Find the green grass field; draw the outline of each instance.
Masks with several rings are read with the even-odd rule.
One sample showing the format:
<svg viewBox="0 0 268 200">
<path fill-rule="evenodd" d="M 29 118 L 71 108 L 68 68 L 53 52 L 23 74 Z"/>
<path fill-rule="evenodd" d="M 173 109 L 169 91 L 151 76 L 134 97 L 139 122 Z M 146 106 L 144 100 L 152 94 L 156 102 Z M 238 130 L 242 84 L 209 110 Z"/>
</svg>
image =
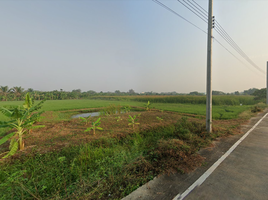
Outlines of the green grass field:
<svg viewBox="0 0 268 200">
<path fill-rule="evenodd" d="M 91 108 L 97 108 L 109 106 L 111 104 L 124 106 L 128 105 L 132 106 L 145 107 L 145 102 L 130 101 L 126 101 L 120 100 L 122 101 L 108 100 L 48 100 L 43 104 L 42 111 L 58 111 L 78 109 Z M 206 105 L 202 104 L 193 104 L 185 103 L 187 104 L 171 103 L 151 103 L 153 108 L 168 111 L 174 111 L 180 113 L 193 114 L 198 115 L 205 116 L 206 112 Z M 254 105 L 213 105 L 212 111 L 213 119 L 232 119 L 236 118 L 243 112 L 252 108 Z M 12 101 L 4 102 L 0 102 L 0 106 L 7 106 L 22 105 L 24 101 Z M 5 116 L 0 112 L 0 120 L 6 120 Z M 229 98 L 227 102 L 232 102 L 232 96 L 228 96 Z"/>
<path fill-rule="evenodd" d="M 135 106 L 142 106 L 145 104 L 141 102 L 131 102 L 117 101 L 97 100 L 47 100 L 43 105 L 41 110 L 44 111 L 56 111 L 71 110 L 76 109 L 93 108 L 97 108 L 109 106 L 111 104 L 126 106 L 126 105 Z M 0 103 L 0 107 L 5 106 L 10 106 L 23 105 L 24 101 L 9 101 L 5 102 L 3 101 L 1 102 Z M 0 114 L 0 121 L 2 120 L 6 120 L 5 116 L 1 113 Z M 35 101 L 36 104 L 40 101 Z"/>
</svg>

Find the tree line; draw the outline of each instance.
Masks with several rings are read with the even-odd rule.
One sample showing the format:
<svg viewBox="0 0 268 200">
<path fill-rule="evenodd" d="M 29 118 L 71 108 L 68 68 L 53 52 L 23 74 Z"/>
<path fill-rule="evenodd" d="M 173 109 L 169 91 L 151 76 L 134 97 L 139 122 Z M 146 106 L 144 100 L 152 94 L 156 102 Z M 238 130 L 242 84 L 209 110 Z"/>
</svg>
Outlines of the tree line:
<svg viewBox="0 0 268 200">
<path fill-rule="evenodd" d="M 139 93 L 137 93 L 132 89 L 131 89 L 127 92 L 120 92 L 118 89 L 114 92 L 98 92 L 91 90 L 84 92 L 81 91 L 81 89 L 75 89 L 70 92 L 68 91 L 64 91 L 63 89 L 50 91 L 40 91 L 29 88 L 26 91 L 24 88 L 20 87 L 14 87 L 10 88 L 7 86 L 0 86 L 0 101 L 20 101 L 25 99 L 25 95 L 26 93 L 30 93 L 33 99 L 36 100 L 57 100 L 78 99 L 84 99 L 89 98 L 93 96 L 122 96 L 135 95 L 139 95 Z"/>
<path fill-rule="evenodd" d="M 20 86 L 10 88 L 7 86 L 0 86 L 0 101 L 19 101 L 24 100 L 25 94 L 29 92 L 34 100 L 45 100 L 43 99 L 52 100 L 56 100 L 79 99 L 85 99 L 96 96 L 118 96 L 141 95 L 186 95 L 188 94 L 183 94 L 175 92 L 163 92 L 159 93 L 151 91 L 151 92 L 136 93 L 132 88 L 127 92 L 121 92 L 120 90 L 116 90 L 113 92 L 97 92 L 93 90 L 85 91 L 87 92 L 82 92 L 81 89 L 75 89 L 71 91 L 64 91 L 63 89 L 50 91 L 40 91 L 29 88 L 26 90 Z M 263 98 L 265 91 L 266 96 L 266 89 L 261 89 L 251 88 L 251 89 L 240 92 L 237 91 L 233 93 L 226 93 L 219 91 L 212 91 L 212 95 L 249 95 L 262 96 L 258 98 Z M 196 92 L 190 92 L 188 95 L 205 95 L 204 93 L 200 93 L 195 91 Z"/>
</svg>

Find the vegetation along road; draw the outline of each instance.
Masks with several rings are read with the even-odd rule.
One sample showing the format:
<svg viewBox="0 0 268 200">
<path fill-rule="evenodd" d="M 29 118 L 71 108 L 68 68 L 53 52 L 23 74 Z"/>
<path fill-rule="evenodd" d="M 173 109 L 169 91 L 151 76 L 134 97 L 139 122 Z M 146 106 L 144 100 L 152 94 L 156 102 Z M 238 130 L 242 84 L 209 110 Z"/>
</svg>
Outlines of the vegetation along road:
<svg viewBox="0 0 268 200">
<path fill-rule="evenodd" d="M 259 114 L 256 117 L 252 118 L 248 124 L 243 126 L 242 130 L 244 134 L 233 135 L 232 137 L 221 138 L 214 142 L 212 147 L 203 149 L 198 153 L 206 158 L 206 163 L 194 171 L 186 174 L 180 174 L 178 173 L 160 176 L 149 182 L 126 197 L 122 200 L 147 199 L 161 200 L 180 199 L 234 199 L 258 199 L 263 200 L 267 199 L 267 188 L 266 181 L 268 177 L 267 172 L 267 155 L 268 151 L 267 144 L 268 137 L 267 128 L 268 120 L 267 111 Z"/>
<path fill-rule="evenodd" d="M 140 97 L 136 96 L 124 97 L 98 97 L 89 99 L 67 100 L 48 100 L 44 102 L 38 101 L 33 102 L 33 98 L 29 97 L 22 101 L 0 101 L 1 112 L 0 117 L 0 149 L 1 164 L 0 179 L 0 199 L 62 199 L 121 199 L 160 174 L 170 174 L 176 172 L 182 176 L 185 176 L 201 166 L 205 166 L 208 161 L 201 153 L 200 149 L 212 148 L 218 138 L 235 138 L 241 133 L 241 124 L 247 123 L 250 118 L 254 116 L 266 106 L 259 100 L 254 100 L 254 96 L 220 96 L 214 98 L 213 115 L 213 134 L 207 134 L 205 127 L 205 104 L 201 96 L 183 96 L 146 96 Z M 71 119 L 71 115 L 100 110 L 100 116 Z"/>
</svg>

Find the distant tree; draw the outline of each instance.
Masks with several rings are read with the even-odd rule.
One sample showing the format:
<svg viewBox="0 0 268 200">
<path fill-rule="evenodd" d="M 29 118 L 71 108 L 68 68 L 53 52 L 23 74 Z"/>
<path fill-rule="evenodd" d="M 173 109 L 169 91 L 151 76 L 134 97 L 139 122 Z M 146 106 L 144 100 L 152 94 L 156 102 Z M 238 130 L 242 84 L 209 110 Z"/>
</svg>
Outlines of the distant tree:
<svg viewBox="0 0 268 200">
<path fill-rule="evenodd" d="M 9 88 L 7 87 L 9 86 L 0 86 L 0 94 L 3 95 L 3 98 L 6 102 L 7 100 L 7 96 L 10 92 Z"/>
<path fill-rule="evenodd" d="M 115 92 L 113 92 L 117 95 L 120 95 L 121 94 L 120 90 L 115 90 Z"/>
<path fill-rule="evenodd" d="M 243 94 L 246 95 L 252 95 L 255 91 L 259 90 L 256 88 L 250 88 L 252 89 L 244 90 Z"/>
<path fill-rule="evenodd" d="M 29 87 L 26 91 L 26 92 L 33 93 L 34 91 L 34 89 L 30 88 Z"/>
<path fill-rule="evenodd" d="M 73 96 L 77 99 L 80 97 L 81 93 L 81 89 L 74 89 L 76 90 L 72 90 L 71 94 L 72 92 L 72 96 Z"/>
<path fill-rule="evenodd" d="M 72 90 L 72 92 L 80 94 L 81 93 L 81 89 L 74 89 L 76 90 Z"/>
<path fill-rule="evenodd" d="M 256 96 L 255 97 L 254 99 L 257 100 L 265 99 L 266 97 L 266 88 L 262 88 L 264 89 L 256 90 L 252 95 Z"/>
<path fill-rule="evenodd" d="M 91 95 L 96 95 L 98 93 L 92 90 L 90 90 L 86 92 Z"/>
<path fill-rule="evenodd" d="M 24 92 L 24 88 L 16 86 L 17 87 L 14 87 L 10 90 L 13 92 L 14 96 L 14 100 L 21 100 L 22 98 L 22 96 Z"/>
<path fill-rule="evenodd" d="M 212 95 L 225 95 L 225 93 L 221 91 L 212 91 Z"/>
<path fill-rule="evenodd" d="M 132 89 L 131 88 L 128 92 L 128 94 L 133 95 L 135 95 L 136 94 L 134 90 Z"/>
<path fill-rule="evenodd" d="M 198 95 L 200 94 L 196 91 L 192 92 L 190 92 L 189 95 Z"/>
<path fill-rule="evenodd" d="M 54 100 L 59 100 L 60 96 L 60 92 L 58 90 L 54 90 L 52 91 Z"/>
<path fill-rule="evenodd" d="M 239 91 L 235 91 L 234 94 L 236 95 L 240 95 Z"/>
</svg>

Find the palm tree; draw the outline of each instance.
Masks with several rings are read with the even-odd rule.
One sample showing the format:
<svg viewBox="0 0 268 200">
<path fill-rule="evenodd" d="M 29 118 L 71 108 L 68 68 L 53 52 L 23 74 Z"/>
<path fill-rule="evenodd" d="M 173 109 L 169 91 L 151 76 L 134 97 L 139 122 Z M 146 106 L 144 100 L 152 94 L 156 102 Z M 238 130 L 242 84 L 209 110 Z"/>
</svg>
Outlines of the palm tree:
<svg viewBox="0 0 268 200">
<path fill-rule="evenodd" d="M 10 90 L 12 90 L 14 94 L 14 101 L 17 97 L 17 100 L 20 100 L 21 98 L 22 93 L 23 95 L 24 89 L 25 88 L 19 87 L 14 87 Z"/>
<path fill-rule="evenodd" d="M 34 92 L 34 89 L 32 88 L 28 88 L 27 92 L 32 93 Z"/>
<path fill-rule="evenodd" d="M 7 87 L 9 86 L 0 86 L 0 95 L 1 93 L 4 97 L 5 101 L 7 101 L 7 96 L 10 92 L 9 88 Z"/>
</svg>

